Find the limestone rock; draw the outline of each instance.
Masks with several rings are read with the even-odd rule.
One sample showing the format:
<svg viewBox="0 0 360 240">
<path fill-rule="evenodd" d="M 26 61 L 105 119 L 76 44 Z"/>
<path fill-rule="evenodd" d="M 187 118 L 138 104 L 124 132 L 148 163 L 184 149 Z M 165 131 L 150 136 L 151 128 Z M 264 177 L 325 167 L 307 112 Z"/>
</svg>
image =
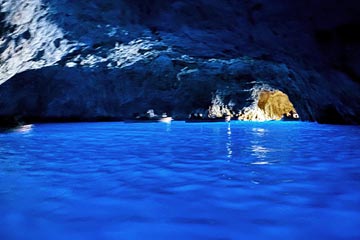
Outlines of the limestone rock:
<svg viewBox="0 0 360 240">
<path fill-rule="evenodd" d="M 258 101 L 257 105 L 270 119 L 275 120 L 280 120 L 284 115 L 288 115 L 292 113 L 296 114 L 296 110 L 293 105 L 290 101 L 287 95 L 282 92 L 278 90 L 274 91 L 264 91 L 260 92 Z"/>
<path fill-rule="evenodd" d="M 356 9 L 360 9 L 359 2 L 328 0 L 326 4 L 313 0 L 304 4 L 301 0 L 289 1 L 223 1 L 201 0 L 196 2 L 188 0 L 121 1 L 99 0 L 84 1 L 50 0 L 1 0 L 0 5 L 0 115 L 4 118 L 21 118 L 30 121 L 109 119 L 118 119 L 130 116 L 134 113 L 153 109 L 157 112 L 166 112 L 177 118 L 186 118 L 193 110 L 207 111 L 216 116 L 226 113 L 248 113 L 256 119 L 278 119 L 281 112 L 287 112 L 290 106 L 281 106 L 279 112 L 270 109 L 274 105 L 257 105 L 259 92 L 279 90 L 288 96 L 301 119 L 326 123 L 360 123 L 360 82 L 359 78 L 360 46 L 360 21 Z M 282 105 L 281 101 L 275 104 Z"/>
</svg>

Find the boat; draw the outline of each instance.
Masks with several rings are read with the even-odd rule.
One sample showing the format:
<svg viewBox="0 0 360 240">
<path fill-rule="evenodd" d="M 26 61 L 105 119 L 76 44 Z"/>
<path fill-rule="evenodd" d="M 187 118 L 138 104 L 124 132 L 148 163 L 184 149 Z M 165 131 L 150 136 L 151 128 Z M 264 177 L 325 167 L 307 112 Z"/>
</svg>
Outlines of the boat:
<svg viewBox="0 0 360 240">
<path fill-rule="evenodd" d="M 300 121 L 299 115 L 296 113 L 290 112 L 292 113 L 286 114 L 285 113 L 281 119 L 281 121 Z"/>
<path fill-rule="evenodd" d="M 281 121 L 300 121 L 300 119 L 298 118 L 291 117 L 287 116 L 283 116 L 281 119 Z"/>
<path fill-rule="evenodd" d="M 126 123 L 155 123 L 160 122 L 165 123 L 169 123 L 173 120 L 172 117 L 155 117 L 151 118 L 145 117 L 138 117 L 140 118 L 126 119 L 123 121 Z"/>
<path fill-rule="evenodd" d="M 153 109 L 149 109 L 146 113 L 142 115 L 137 114 L 133 115 L 136 117 L 129 119 L 125 119 L 124 122 L 127 123 L 154 123 L 158 122 L 169 123 L 173 120 L 172 117 L 167 116 L 166 112 L 161 115 L 162 116 L 155 114 Z"/>
<path fill-rule="evenodd" d="M 161 117 L 158 121 L 158 122 L 169 123 L 173 120 L 172 117 Z"/>
<path fill-rule="evenodd" d="M 229 122 L 231 121 L 231 117 L 229 116 L 225 116 L 227 117 L 215 118 L 190 118 L 184 121 L 187 123 L 193 123 L 210 122 Z"/>
</svg>

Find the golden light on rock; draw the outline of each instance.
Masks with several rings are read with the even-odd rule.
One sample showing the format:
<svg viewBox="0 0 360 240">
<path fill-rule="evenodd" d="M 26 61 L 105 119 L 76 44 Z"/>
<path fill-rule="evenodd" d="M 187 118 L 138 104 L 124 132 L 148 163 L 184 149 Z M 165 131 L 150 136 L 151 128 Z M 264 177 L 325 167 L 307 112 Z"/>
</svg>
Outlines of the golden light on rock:
<svg viewBox="0 0 360 240">
<path fill-rule="evenodd" d="M 274 90 L 276 91 L 264 91 L 260 92 L 258 101 L 257 105 L 264 113 L 267 117 L 273 120 L 280 120 L 284 115 L 290 117 L 296 117 L 293 115 L 297 115 L 296 111 L 293 105 L 286 94 L 278 90 Z"/>
<path fill-rule="evenodd" d="M 239 115 L 239 120 L 257 121 L 280 120 L 282 119 L 287 120 L 293 120 L 300 119 L 294 107 L 289 98 L 286 94 L 279 90 L 261 90 L 256 94 L 257 98 L 252 106 L 246 107 L 243 109 Z"/>
</svg>

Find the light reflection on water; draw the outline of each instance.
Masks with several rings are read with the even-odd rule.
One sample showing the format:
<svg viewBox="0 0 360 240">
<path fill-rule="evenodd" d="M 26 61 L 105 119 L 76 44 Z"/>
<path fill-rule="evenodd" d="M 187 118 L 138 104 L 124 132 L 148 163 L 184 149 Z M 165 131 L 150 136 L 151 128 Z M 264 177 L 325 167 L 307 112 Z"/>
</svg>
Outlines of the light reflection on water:
<svg viewBox="0 0 360 240">
<path fill-rule="evenodd" d="M 15 132 L 28 133 L 32 130 L 33 125 L 31 124 L 26 124 L 28 125 L 23 125 L 18 127 L 14 129 Z"/>
<path fill-rule="evenodd" d="M 263 140 L 262 138 L 264 138 L 267 131 L 266 129 L 258 127 L 254 128 L 252 128 L 252 133 L 254 136 L 253 140 L 251 140 L 251 151 L 252 151 L 251 155 L 255 157 L 254 161 L 252 162 L 251 163 L 251 164 L 256 165 L 262 165 L 269 164 L 269 162 L 264 160 L 268 159 L 267 158 L 267 155 L 270 151 L 272 149 L 266 148 L 267 147 L 261 145 L 261 144 Z"/>
<path fill-rule="evenodd" d="M 0 135 L 0 239 L 219 239 L 360 239 L 360 172 L 359 127 L 321 125 L 306 123 L 245 123 L 239 122 L 203 124 L 186 124 L 182 122 L 167 124 L 81 123 L 75 124 L 37 124 L 24 131 L 17 131 Z"/>
<path fill-rule="evenodd" d="M 228 152 L 227 156 L 230 160 L 232 157 L 232 146 L 231 131 L 231 125 L 232 124 L 228 123 L 227 132 L 227 142 L 226 144 L 227 154 Z"/>
</svg>

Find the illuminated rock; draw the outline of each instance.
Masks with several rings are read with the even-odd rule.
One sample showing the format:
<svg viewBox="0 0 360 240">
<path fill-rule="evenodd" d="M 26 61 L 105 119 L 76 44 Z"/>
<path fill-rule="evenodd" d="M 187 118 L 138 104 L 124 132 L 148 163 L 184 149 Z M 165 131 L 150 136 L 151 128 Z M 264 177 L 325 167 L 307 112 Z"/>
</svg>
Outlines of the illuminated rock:
<svg viewBox="0 0 360 240">
<path fill-rule="evenodd" d="M 257 105 L 264 113 L 268 118 L 275 120 L 280 120 L 284 115 L 295 114 L 296 114 L 296 110 L 293 105 L 290 101 L 287 95 L 282 92 L 278 90 L 274 90 L 276 91 L 264 91 L 260 92 L 260 93 Z"/>
<path fill-rule="evenodd" d="M 296 110 L 286 94 L 278 90 L 255 90 L 254 95 L 254 102 L 250 106 L 243 108 L 240 112 L 238 119 L 246 121 L 259 121 L 280 120 L 284 118 L 295 119 L 299 119 L 299 115 L 297 114 Z"/>
<path fill-rule="evenodd" d="M 360 47 L 358 12 L 360 1 L 345 1 L 340 4 L 335 0 L 328 0 L 325 5 L 315 0 L 311 0 L 304 4 L 302 0 L 269 2 L 264 0 L 252 1 L 179 0 L 175 1 L 155 0 L 121 0 L 117 1 L 103 0 L 79 1 L 57 0 L 3 0 L 0 5 L 0 117 L 18 117 L 31 120 L 70 119 L 117 119 L 131 116 L 135 112 L 143 112 L 151 108 L 158 112 L 166 112 L 178 118 L 185 118 L 195 110 L 217 116 L 224 114 L 248 113 L 246 118 L 259 120 L 278 119 L 291 108 L 283 95 L 263 93 L 262 97 L 252 95 L 254 88 L 260 87 L 258 91 L 271 91 L 275 89 L 287 94 L 302 120 L 316 121 L 324 123 L 360 123 L 360 82 L 359 77 Z"/>
</svg>

